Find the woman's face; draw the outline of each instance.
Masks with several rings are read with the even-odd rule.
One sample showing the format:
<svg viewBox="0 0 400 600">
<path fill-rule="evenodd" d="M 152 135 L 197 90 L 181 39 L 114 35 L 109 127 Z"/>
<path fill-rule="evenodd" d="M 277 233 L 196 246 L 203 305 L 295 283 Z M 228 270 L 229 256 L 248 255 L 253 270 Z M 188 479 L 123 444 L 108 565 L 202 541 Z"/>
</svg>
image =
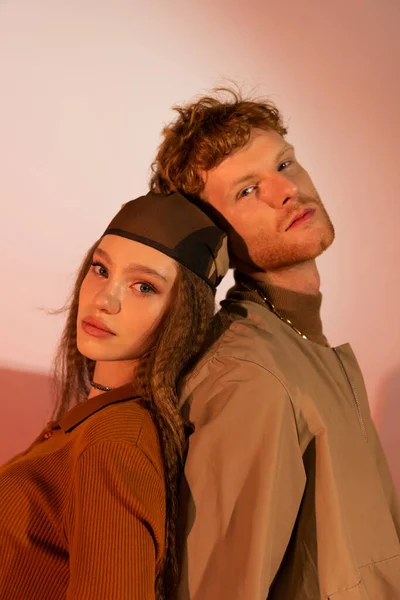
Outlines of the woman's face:
<svg viewBox="0 0 400 600">
<path fill-rule="evenodd" d="M 146 245 L 116 235 L 106 235 L 101 241 L 94 253 L 92 264 L 80 288 L 77 324 L 77 349 L 86 357 L 95 361 L 119 361 L 139 358 L 148 348 L 151 343 L 152 335 L 160 322 L 170 302 L 178 272 L 177 264 L 173 259 Z"/>
</svg>

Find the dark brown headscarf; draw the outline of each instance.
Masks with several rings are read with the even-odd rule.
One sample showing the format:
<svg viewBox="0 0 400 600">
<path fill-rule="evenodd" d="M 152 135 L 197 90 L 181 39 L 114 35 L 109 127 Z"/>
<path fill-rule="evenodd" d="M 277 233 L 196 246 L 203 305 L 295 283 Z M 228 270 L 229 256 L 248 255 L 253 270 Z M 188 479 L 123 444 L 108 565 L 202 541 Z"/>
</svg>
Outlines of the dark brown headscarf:
<svg viewBox="0 0 400 600">
<path fill-rule="evenodd" d="M 112 220 L 103 235 L 112 234 L 124 237 L 152 247 L 176 260 L 200 277 L 214 290 L 228 271 L 229 264 L 226 234 L 199 208 L 179 193 L 164 195 L 151 192 L 146 195 L 126 203 Z"/>
</svg>

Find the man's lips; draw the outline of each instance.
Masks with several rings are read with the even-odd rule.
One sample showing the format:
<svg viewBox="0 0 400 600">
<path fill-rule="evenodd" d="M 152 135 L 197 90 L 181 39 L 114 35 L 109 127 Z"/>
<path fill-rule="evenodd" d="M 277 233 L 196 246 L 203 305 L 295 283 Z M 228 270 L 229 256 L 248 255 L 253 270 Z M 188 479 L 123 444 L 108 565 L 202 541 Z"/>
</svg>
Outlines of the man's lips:
<svg viewBox="0 0 400 600">
<path fill-rule="evenodd" d="M 88 334 L 94 337 L 103 338 L 110 337 L 116 334 L 108 328 L 105 324 L 98 320 L 91 317 L 86 317 L 88 318 L 83 319 L 81 323 L 82 329 Z"/>
<path fill-rule="evenodd" d="M 315 213 L 315 208 L 307 208 L 295 214 L 286 230 L 287 231 L 292 228 L 302 224 L 310 220 Z"/>
</svg>

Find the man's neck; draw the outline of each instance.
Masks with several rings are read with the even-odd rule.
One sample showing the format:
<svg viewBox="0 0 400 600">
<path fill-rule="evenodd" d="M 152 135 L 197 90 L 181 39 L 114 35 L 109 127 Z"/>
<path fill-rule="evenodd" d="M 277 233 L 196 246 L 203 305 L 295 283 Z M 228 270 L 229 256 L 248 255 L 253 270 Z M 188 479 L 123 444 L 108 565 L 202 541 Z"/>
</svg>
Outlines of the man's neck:
<svg viewBox="0 0 400 600">
<path fill-rule="evenodd" d="M 271 285 L 296 292 L 312 295 L 318 295 L 320 290 L 320 277 L 315 260 L 311 260 L 293 266 L 272 271 L 262 272 L 248 273 L 249 276 L 258 281 Z"/>
<path fill-rule="evenodd" d="M 275 312 L 282 318 L 293 325 L 311 341 L 324 346 L 329 346 L 324 334 L 320 314 L 322 296 L 319 290 L 319 275 L 315 265 L 309 263 L 295 268 L 265 273 L 249 272 L 238 268 L 235 272 L 235 286 L 228 291 L 227 298 L 229 307 L 229 301 L 251 301 L 269 307 L 268 300 L 272 305 Z"/>
</svg>

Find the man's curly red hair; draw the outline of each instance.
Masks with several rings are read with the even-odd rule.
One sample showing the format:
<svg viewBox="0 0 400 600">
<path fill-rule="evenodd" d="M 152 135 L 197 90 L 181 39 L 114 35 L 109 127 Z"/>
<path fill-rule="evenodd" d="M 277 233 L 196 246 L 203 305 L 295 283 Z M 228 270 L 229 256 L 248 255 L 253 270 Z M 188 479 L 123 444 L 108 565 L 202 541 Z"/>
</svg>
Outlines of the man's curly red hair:
<svg viewBox="0 0 400 600">
<path fill-rule="evenodd" d="M 276 106 L 271 101 L 244 98 L 240 92 L 230 88 L 220 88 L 215 90 L 215 96 L 205 96 L 187 105 L 174 107 L 178 114 L 176 120 L 164 127 L 162 133 L 164 138 L 159 147 L 152 169 L 150 187 L 152 191 L 162 193 L 178 191 L 188 196 L 199 197 L 204 186 L 202 172 L 210 170 L 217 166 L 234 151 L 244 146 L 248 141 L 253 128 L 275 131 L 284 136 L 287 132 L 283 124 L 282 116 Z"/>
</svg>

